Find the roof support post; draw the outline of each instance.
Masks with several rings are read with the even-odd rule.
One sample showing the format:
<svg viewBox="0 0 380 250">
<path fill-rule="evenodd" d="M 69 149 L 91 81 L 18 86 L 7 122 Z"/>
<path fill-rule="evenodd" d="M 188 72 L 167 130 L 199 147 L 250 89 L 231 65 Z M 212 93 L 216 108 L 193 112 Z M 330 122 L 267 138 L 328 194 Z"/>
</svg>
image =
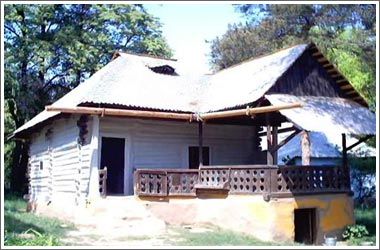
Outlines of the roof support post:
<svg viewBox="0 0 380 250">
<path fill-rule="evenodd" d="M 266 119 L 267 127 L 266 125 L 267 143 L 267 165 L 272 165 L 277 164 L 277 151 L 276 153 L 273 149 L 276 147 L 277 143 L 277 127 L 272 126 L 270 125 L 269 114 L 266 114 Z"/>
<path fill-rule="evenodd" d="M 199 167 L 200 169 L 203 165 L 203 123 L 202 121 L 198 121 L 198 134 L 199 150 Z"/>
<path fill-rule="evenodd" d="M 99 160 L 98 156 L 99 152 L 99 117 L 96 115 L 93 116 L 92 126 L 91 145 L 90 143 L 91 153 L 90 171 L 89 190 L 88 195 L 89 199 L 100 198 L 99 185 Z"/>
<path fill-rule="evenodd" d="M 348 152 L 346 141 L 346 134 L 343 133 L 342 136 L 342 162 L 343 170 L 345 173 L 346 177 L 347 185 L 351 191 L 350 171 L 350 167 L 348 163 L 347 150 Z"/>
<path fill-rule="evenodd" d="M 301 140 L 302 158 L 302 165 L 310 165 L 311 148 L 311 144 L 309 134 L 309 132 L 305 130 L 304 129 L 301 133 Z"/>
</svg>

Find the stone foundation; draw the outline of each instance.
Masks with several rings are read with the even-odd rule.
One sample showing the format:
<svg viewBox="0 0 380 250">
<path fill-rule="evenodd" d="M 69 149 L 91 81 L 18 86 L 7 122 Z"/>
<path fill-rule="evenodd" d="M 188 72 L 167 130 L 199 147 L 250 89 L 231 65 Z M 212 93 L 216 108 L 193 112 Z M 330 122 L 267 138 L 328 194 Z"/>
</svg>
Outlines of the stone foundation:
<svg viewBox="0 0 380 250">
<path fill-rule="evenodd" d="M 272 199 L 268 202 L 264 201 L 262 196 L 244 195 L 230 195 L 226 197 L 203 199 L 196 198 L 192 199 L 175 198 L 163 200 L 156 199 L 140 200 L 146 203 L 146 208 L 150 210 L 154 215 L 170 224 L 199 224 L 206 223 L 215 225 L 223 228 L 245 233 L 265 241 L 294 241 L 295 228 L 294 225 L 294 210 L 302 208 L 316 208 L 316 241 L 318 245 L 324 243 L 324 236 L 335 236 L 339 239 L 344 228 L 348 225 L 354 224 L 353 203 L 352 198 L 346 194 L 324 194 L 318 195 L 299 196 L 291 198 L 282 198 Z"/>
</svg>

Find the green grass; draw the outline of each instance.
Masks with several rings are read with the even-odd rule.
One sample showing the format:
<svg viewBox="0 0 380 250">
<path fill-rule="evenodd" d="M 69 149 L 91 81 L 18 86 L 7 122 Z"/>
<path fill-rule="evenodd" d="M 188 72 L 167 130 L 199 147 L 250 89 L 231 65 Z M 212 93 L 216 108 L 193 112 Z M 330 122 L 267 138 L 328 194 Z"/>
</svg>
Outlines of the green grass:
<svg viewBox="0 0 380 250">
<path fill-rule="evenodd" d="M 360 224 L 366 226 L 366 227 L 368 231 L 369 235 L 361 238 L 351 239 L 347 242 L 351 245 L 360 245 L 364 243 L 362 242 L 371 242 L 376 243 L 376 209 L 374 208 L 365 209 L 359 208 L 355 208 L 354 214 L 355 213 L 356 224 Z"/>
<path fill-rule="evenodd" d="M 60 239 L 64 235 L 66 231 L 73 228 L 72 224 L 62 221 L 26 212 L 26 202 L 20 198 L 13 196 L 5 197 L 4 208 L 4 221 L 5 237 L 4 244 L 10 246 L 10 245 L 19 246 L 56 246 L 61 244 Z"/>
<path fill-rule="evenodd" d="M 216 227 L 210 227 L 211 231 L 203 232 L 192 232 L 189 230 L 183 228 L 175 230 L 179 235 L 175 237 L 181 240 L 175 242 L 171 242 L 171 244 L 182 246 L 265 246 L 288 245 L 295 245 L 294 243 L 280 242 L 269 242 L 260 240 L 248 235 L 218 228 Z"/>
</svg>

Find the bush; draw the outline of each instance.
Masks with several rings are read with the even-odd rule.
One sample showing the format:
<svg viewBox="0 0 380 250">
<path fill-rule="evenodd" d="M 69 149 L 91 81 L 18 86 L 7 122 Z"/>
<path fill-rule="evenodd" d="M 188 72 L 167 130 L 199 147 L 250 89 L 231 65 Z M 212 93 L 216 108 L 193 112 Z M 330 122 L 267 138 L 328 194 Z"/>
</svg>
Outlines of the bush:
<svg viewBox="0 0 380 250">
<path fill-rule="evenodd" d="M 356 224 L 358 225 L 347 226 L 345 230 L 342 235 L 345 240 L 349 240 L 359 238 L 361 238 L 369 235 L 369 234 L 365 226 L 364 225 L 360 225 Z"/>
</svg>

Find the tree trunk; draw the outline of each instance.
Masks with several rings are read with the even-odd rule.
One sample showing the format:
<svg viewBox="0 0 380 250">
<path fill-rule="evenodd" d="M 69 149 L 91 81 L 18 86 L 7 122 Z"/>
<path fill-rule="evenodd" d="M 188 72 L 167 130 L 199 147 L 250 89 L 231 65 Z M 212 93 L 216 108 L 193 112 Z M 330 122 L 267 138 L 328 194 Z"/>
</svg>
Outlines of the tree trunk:
<svg viewBox="0 0 380 250">
<path fill-rule="evenodd" d="M 27 180 L 26 173 L 28 161 L 28 153 L 29 147 L 28 143 L 20 141 L 16 141 L 15 146 L 13 153 L 11 176 L 11 181 L 10 183 L 12 192 L 23 194 L 27 192 Z"/>
</svg>

